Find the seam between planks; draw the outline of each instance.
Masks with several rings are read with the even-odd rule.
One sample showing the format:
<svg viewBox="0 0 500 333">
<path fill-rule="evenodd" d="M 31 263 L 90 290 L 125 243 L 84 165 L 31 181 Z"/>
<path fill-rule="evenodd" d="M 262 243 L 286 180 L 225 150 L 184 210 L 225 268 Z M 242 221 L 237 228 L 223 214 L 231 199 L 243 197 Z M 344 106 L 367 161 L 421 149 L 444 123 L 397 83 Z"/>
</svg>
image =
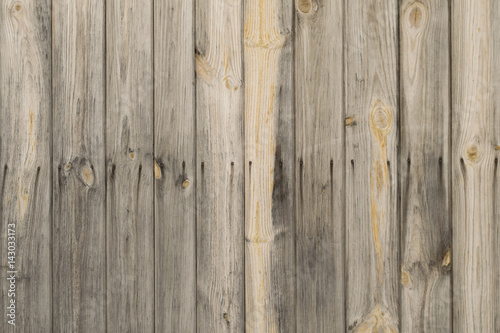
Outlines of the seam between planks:
<svg viewBox="0 0 500 333">
<path fill-rule="evenodd" d="M 453 54 L 453 9 L 452 0 L 448 0 L 448 31 L 449 47 L 448 51 L 449 55 L 449 97 L 448 106 L 449 118 L 448 131 L 449 135 L 448 142 L 449 140 L 448 159 L 449 163 L 448 172 L 448 184 L 450 192 L 451 192 L 448 197 L 449 203 L 448 223 L 450 236 L 450 249 L 451 256 L 450 261 L 451 265 L 450 276 L 450 291 L 449 289 L 450 297 L 450 332 L 453 332 L 454 320 L 453 321 L 454 305 L 454 301 L 453 294 L 454 296 L 453 276 L 453 255 L 454 257 L 453 246 L 453 199 L 454 195 L 453 186 L 453 111 L 453 62 L 452 64 Z"/>
<path fill-rule="evenodd" d="M 344 332 L 347 332 L 348 325 L 347 316 L 347 298 L 348 294 L 347 283 L 347 213 L 347 192 L 346 188 L 347 182 L 346 178 L 347 176 L 347 169 L 346 165 L 347 161 L 347 151 L 346 144 L 347 146 L 345 122 L 344 124 L 343 143 L 343 157 L 344 155 L 343 168 L 343 221 L 342 225 L 343 243 L 342 245 L 343 249 L 343 293 L 344 297 L 343 301 L 344 321 Z M 347 115 L 346 80 L 347 73 L 346 58 L 346 0 L 344 0 L 342 3 L 342 63 L 343 70 L 342 77 L 342 109 L 343 107 L 342 116 L 343 120 L 345 120 Z"/>
</svg>

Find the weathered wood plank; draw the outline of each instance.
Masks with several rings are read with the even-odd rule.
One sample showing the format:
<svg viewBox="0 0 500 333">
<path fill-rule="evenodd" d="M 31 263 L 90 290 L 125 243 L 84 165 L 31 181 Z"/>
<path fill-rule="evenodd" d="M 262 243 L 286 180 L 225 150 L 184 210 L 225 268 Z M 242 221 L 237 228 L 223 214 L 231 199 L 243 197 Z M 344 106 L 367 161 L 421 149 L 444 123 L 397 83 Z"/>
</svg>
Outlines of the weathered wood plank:
<svg viewBox="0 0 500 333">
<path fill-rule="evenodd" d="M 294 170 L 293 71 L 291 34 L 294 15 L 293 3 L 289 1 L 281 1 L 245 0 L 244 16 L 245 106 L 245 282 L 246 308 L 246 332 L 296 332 L 295 301 L 295 275 L 294 180 Z"/>
<path fill-rule="evenodd" d="M 398 88 L 398 0 L 378 0 L 360 1 L 346 1 L 346 65 L 346 118 L 351 124 L 346 130 L 346 247 L 346 269 L 347 273 L 346 312 L 348 331 L 357 332 L 374 331 L 395 332 L 399 331 L 399 274 L 398 259 L 399 223 L 397 209 L 397 186 Z"/>
<path fill-rule="evenodd" d="M 154 332 L 154 201 L 153 120 L 153 33 L 152 29 L 153 9 L 153 1 L 122 0 L 108 0 L 106 10 L 107 106 L 106 124 L 107 202 L 107 305 L 107 327 L 109 331 L 132 332 Z"/>
<path fill-rule="evenodd" d="M 170 0 L 168 1 L 155 1 L 154 20 L 155 112 L 155 135 L 154 139 L 155 153 L 155 227 L 156 307 L 156 332 L 196 332 L 196 258 L 195 135 L 194 39 L 194 1 Z"/>
<path fill-rule="evenodd" d="M 343 55 L 343 1 L 306 1 L 296 1 L 295 39 L 296 115 L 295 133 L 296 169 L 295 193 L 296 191 L 297 233 L 297 332 L 345 332 L 344 293 L 344 247 L 345 227 L 344 202 L 345 156 L 344 152 Z M 355 122 L 348 125 L 355 126 Z"/>
<path fill-rule="evenodd" d="M 401 78 L 400 155 L 399 163 L 400 173 L 399 183 L 401 196 L 401 284 L 401 332 L 451 332 L 451 303 L 451 279 L 450 176 L 451 172 L 450 157 L 450 97 L 449 10 L 447 1 L 420 0 L 422 1 L 403 0 L 400 7 Z"/>
<path fill-rule="evenodd" d="M 198 306 L 197 310 L 198 332 L 244 332 L 245 315 L 244 310 L 244 164 L 243 117 L 243 74 L 242 59 L 243 45 L 241 29 L 242 25 L 242 0 L 225 1 L 221 0 L 199 0 L 196 4 L 197 139 L 197 250 Z"/>
<path fill-rule="evenodd" d="M 0 42 L 1 48 L 0 91 L 0 160 L 2 179 L 1 191 L 0 234 L 0 255 L 2 259 L 0 302 L 2 317 L 0 324 L 0 332 L 12 332 L 17 331 L 30 332 L 37 331 L 48 332 L 52 330 L 51 295 L 51 185 L 51 113 L 52 109 L 51 96 L 51 8 L 49 0 L 26 0 L 24 1 L 3 1 L 0 5 Z M 11 300 L 15 300 L 15 326 L 8 323 L 7 307 Z M 11 290 L 11 285 L 6 278 L 15 276 L 15 291 Z M 15 258 L 7 258 L 13 256 L 11 252 L 15 252 Z M 14 246 L 9 251 L 8 246 Z"/>
<path fill-rule="evenodd" d="M 104 4 L 96 0 L 73 1 L 69 0 L 54 0 L 53 5 L 53 131 L 53 219 L 53 328 L 53 332 L 105 332 L 106 322 L 106 245 L 105 222 L 105 157 L 104 134 L 105 107 Z"/>
<path fill-rule="evenodd" d="M 452 31 L 452 97 L 453 139 L 452 143 L 453 239 L 453 332 L 495 332 L 495 307 L 498 302 L 494 296 L 494 283 L 498 273 L 495 253 L 498 249 L 498 240 L 496 236 L 495 204 L 494 186 L 496 169 L 495 158 L 495 123 L 494 96 L 498 91 L 493 90 L 493 59 L 498 55 L 494 52 L 492 35 L 499 33 L 493 29 L 493 18 L 500 14 L 493 11 L 493 1 L 453 0 L 452 5 Z"/>
<path fill-rule="evenodd" d="M 500 170 L 499 162 L 500 154 L 500 56 L 492 56 L 492 78 L 494 130 L 494 142 L 495 150 L 493 182 L 493 194 L 492 198 L 493 220 L 493 237 L 495 237 L 492 243 L 494 250 L 495 261 L 493 263 L 494 272 L 493 273 L 495 279 L 494 282 L 495 290 L 493 290 L 493 307 L 495 323 L 495 332 L 500 332 L 500 245 L 498 245 L 500 241 Z M 497 55 L 500 54 L 500 1 L 493 1 L 492 6 L 492 53 Z"/>
</svg>

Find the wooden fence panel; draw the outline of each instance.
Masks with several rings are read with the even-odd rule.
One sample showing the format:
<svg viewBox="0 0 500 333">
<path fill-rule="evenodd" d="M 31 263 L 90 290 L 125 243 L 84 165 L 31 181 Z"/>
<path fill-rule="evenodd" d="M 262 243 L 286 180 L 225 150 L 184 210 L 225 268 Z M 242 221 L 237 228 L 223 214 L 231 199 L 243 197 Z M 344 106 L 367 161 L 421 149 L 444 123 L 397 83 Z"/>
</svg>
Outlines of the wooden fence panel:
<svg viewBox="0 0 500 333">
<path fill-rule="evenodd" d="M 96 0 L 75 1 L 69 0 L 53 1 L 53 198 L 53 290 L 54 332 L 103 332 L 106 326 L 106 204 L 105 131 L 105 82 L 104 29 L 105 17 L 104 4 Z"/>
<path fill-rule="evenodd" d="M 244 284 L 244 183 L 243 90 L 243 42 L 242 38 L 243 0 L 197 0 L 196 5 L 196 93 L 197 179 L 197 327 L 197 332 L 243 332 L 245 323 Z"/>
<path fill-rule="evenodd" d="M 154 168 L 155 186 L 155 297 L 156 301 L 155 316 L 157 332 L 195 332 L 196 328 L 196 208 L 195 129 L 194 14 L 194 2 L 182 0 L 156 0 L 154 10 L 154 80 L 155 84 L 154 103 L 154 140 L 155 162 Z"/>
<path fill-rule="evenodd" d="M 346 269 L 346 323 L 349 332 L 377 331 L 396 332 L 399 326 L 399 233 L 397 172 L 398 168 L 397 149 L 398 141 L 398 2 L 393 0 L 346 1 L 345 57 L 346 76 L 346 116 L 357 124 L 346 128 Z"/>
<path fill-rule="evenodd" d="M 408 0 L 401 3 L 400 12 L 400 76 L 401 103 L 399 164 L 400 172 L 399 182 L 401 197 L 400 210 L 401 229 L 401 332 L 451 332 L 451 233 L 450 222 L 451 204 L 450 182 L 451 178 L 450 149 L 450 96 L 449 7 L 446 1 L 423 0 L 417 2 Z"/>
<path fill-rule="evenodd" d="M 452 10 L 453 14 L 452 21 L 452 120 L 452 173 L 453 209 L 452 213 L 453 243 L 453 332 L 494 332 L 498 314 L 497 299 L 495 299 L 495 282 L 498 278 L 498 259 L 495 254 L 498 250 L 497 228 L 498 222 L 495 218 L 495 209 L 499 200 L 495 197 L 496 164 L 495 119 L 494 98 L 499 92 L 493 89 L 493 80 L 498 80 L 492 76 L 494 59 L 499 55 L 493 51 L 493 34 L 499 34 L 493 28 L 493 23 L 500 13 L 493 11 L 493 1 L 454 0 Z"/>
<path fill-rule="evenodd" d="M 51 267 L 51 226 L 52 222 L 51 195 L 51 137 L 52 133 L 51 112 L 52 108 L 51 95 L 51 19 L 50 0 L 27 0 L 23 1 L 2 1 L 0 5 L 0 63 L 0 168 L 2 176 L 0 197 L 2 205 L 0 213 L 0 255 L 2 259 L 0 277 L 1 281 L 0 301 L 1 311 L 0 332 L 24 331 L 28 332 L 37 331 L 50 332 L 52 325 L 51 286 L 52 282 Z M 15 307 L 15 318 L 6 316 L 12 313 L 8 308 L 12 303 Z M 7 321 L 14 319 L 15 327 Z"/>
<path fill-rule="evenodd" d="M 357 126 L 351 118 L 345 119 L 344 107 L 343 26 L 343 1 L 336 0 L 319 3 L 304 1 L 296 1 L 295 38 L 295 99 L 295 129 L 296 179 L 295 185 L 296 195 L 297 297 L 297 332 L 345 332 L 344 294 L 345 290 L 344 272 L 345 226 L 344 206 L 345 188 L 345 157 L 344 126 Z"/>
<path fill-rule="evenodd" d="M 154 172 L 153 149 L 153 33 L 152 29 L 153 1 L 127 0 L 107 0 L 106 5 L 106 60 L 107 86 L 106 141 L 107 199 L 107 330 L 111 332 L 154 332 Z"/>
<path fill-rule="evenodd" d="M 292 1 L 272 1 L 245 0 L 244 21 L 245 115 L 245 260 L 246 332 L 296 332 L 295 305 L 295 254 L 294 205 L 294 131 L 292 27 L 294 10 Z"/>
</svg>

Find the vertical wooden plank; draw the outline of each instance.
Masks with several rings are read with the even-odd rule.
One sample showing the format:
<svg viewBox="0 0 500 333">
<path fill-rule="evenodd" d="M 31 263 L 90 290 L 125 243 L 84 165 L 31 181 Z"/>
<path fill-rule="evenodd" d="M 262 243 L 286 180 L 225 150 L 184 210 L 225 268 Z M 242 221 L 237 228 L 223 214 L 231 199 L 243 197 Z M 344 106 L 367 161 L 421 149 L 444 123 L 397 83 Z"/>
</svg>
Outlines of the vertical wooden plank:
<svg viewBox="0 0 500 333">
<path fill-rule="evenodd" d="M 399 332 L 399 269 L 398 265 L 399 225 L 397 210 L 397 171 L 398 105 L 398 0 L 346 1 L 346 116 L 357 125 L 346 127 L 346 235 L 346 269 L 347 273 L 346 312 L 348 331 L 357 332 L 374 331 Z"/>
<path fill-rule="evenodd" d="M 156 309 L 156 332 L 196 332 L 196 256 L 195 137 L 195 121 L 194 52 L 194 1 L 174 0 L 159 0 L 155 2 L 154 13 L 155 121 L 155 135 L 154 139 L 155 159 L 155 225 Z"/>
<path fill-rule="evenodd" d="M 498 244 L 500 240 L 500 205 L 500 169 L 499 165 L 500 151 L 500 57 L 494 56 L 492 59 L 492 83 L 494 122 L 494 143 L 495 150 L 493 182 L 493 194 L 492 198 L 493 220 L 493 237 L 495 237 L 492 243 L 494 248 L 494 257 L 496 261 L 493 262 L 494 272 L 493 271 L 495 289 L 493 291 L 493 307 L 495 323 L 494 332 L 500 332 L 500 247 Z M 491 15 L 492 23 L 492 54 L 500 54 L 500 1 L 493 1 Z"/>
<path fill-rule="evenodd" d="M 419 0 L 402 0 L 400 8 L 401 75 L 400 160 L 399 158 L 401 198 L 401 249 L 402 253 L 401 282 L 401 328 L 403 332 L 451 332 L 451 238 L 450 217 L 451 211 L 449 190 L 451 169 L 450 160 L 450 97 L 449 7 L 447 1 Z"/>
<path fill-rule="evenodd" d="M 105 99 L 104 4 L 96 0 L 53 0 L 53 7 L 53 140 L 53 204 L 54 208 L 53 239 L 53 290 L 54 332 L 105 332 L 106 322 L 105 290 L 106 284 L 105 191 L 105 148 L 104 143 Z"/>
<path fill-rule="evenodd" d="M 357 126 L 354 121 L 344 119 L 343 90 L 343 1 L 316 1 L 296 1 L 295 39 L 296 105 L 296 172 L 297 253 L 297 332 L 345 332 L 344 296 L 344 239 L 345 235 L 344 196 L 345 163 L 344 144 L 344 122 L 349 126 Z"/>
<path fill-rule="evenodd" d="M 452 86 L 453 148 L 452 173 L 453 209 L 453 332 L 495 332 L 495 312 L 494 282 L 498 273 L 494 252 L 498 250 L 498 241 L 495 236 L 496 223 L 494 212 L 495 202 L 491 201 L 494 196 L 496 165 L 494 161 L 496 144 L 495 140 L 494 109 L 492 68 L 495 55 L 492 48 L 493 44 L 492 35 L 499 32 L 493 30 L 493 17 L 498 16 L 498 12 L 494 13 L 492 1 L 453 0 L 452 30 Z"/>
<path fill-rule="evenodd" d="M 152 66 L 153 56 L 152 41 L 153 37 L 152 26 L 152 1 L 124 0 L 107 0 L 106 13 L 107 102 L 106 131 L 107 162 L 107 261 L 108 271 L 107 280 L 108 296 L 107 327 L 109 331 L 154 332 L 154 240 L 153 115 L 153 93 Z"/>
<path fill-rule="evenodd" d="M 292 1 L 282 1 L 246 0 L 244 12 L 245 109 L 245 282 L 246 304 L 246 332 L 296 332 L 295 297 L 294 191 L 294 163 L 293 72 L 291 35 L 294 10 Z"/>
<path fill-rule="evenodd" d="M 0 43 L 1 47 L 0 92 L 0 161 L 2 178 L 1 195 L 0 255 L 2 259 L 0 302 L 2 317 L 0 324 L 0 332 L 26 331 L 51 331 L 51 245 L 51 132 L 51 10 L 50 1 L 46 0 L 37 1 L 26 0 L 24 1 L 3 1 L 0 5 Z M 6 307 L 15 305 L 15 313 Z M 15 326 L 10 324 L 8 320 L 14 320 Z M 7 317 L 7 313 L 13 313 L 13 317 Z"/>
<path fill-rule="evenodd" d="M 196 4 L 196 20 L 197 146 L 197 275 L 198 280 L 197 301 L 198 332 L 244 332 L 244 193 L 243 116 L 242 17 L 242 0 L 199 0 Z"/>
</svg>

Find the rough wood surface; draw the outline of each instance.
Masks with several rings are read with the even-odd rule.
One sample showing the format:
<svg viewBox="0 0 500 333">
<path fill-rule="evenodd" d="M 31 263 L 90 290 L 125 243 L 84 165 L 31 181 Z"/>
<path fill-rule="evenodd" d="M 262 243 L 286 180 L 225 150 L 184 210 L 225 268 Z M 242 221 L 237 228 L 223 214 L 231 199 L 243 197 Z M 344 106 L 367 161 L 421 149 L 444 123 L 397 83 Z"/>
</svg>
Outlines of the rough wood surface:
<svg viewBox="0 0 500 333">
<path fill-rule="evenodd" d="M 153 12 L 153 1 L 125 0 L 107 0 L 106 5 L 107 113 L 106 118 L 107 220 L 107 331 L 130 332 L 154 332 L 154 179 L 153 142 L 153 35 L 152 26 Z"/>
<path fill-rule="evenodd" d="M 345 286 L 344 277 L 344 247 L 345 227 L 344 204 L 344 181 L 345 177 L 343 79 L 343 1 L 296 1 L 295 40 L 295 69 L 296 77 L 295 94 L 296 98 L 295 107 L 296 197 L 297 227 L 296 233 L 297 259 L 297 332 L 345 332 L 344 295 Z M 354 121 L 347 120 L 348 126 L 357 126 Z"/>
<path fill-rule="evenodd" d="M 105 178 L 105 153 L 104 136 L 105 104 L 104 5 L 95 0 L 74 1 L 66 0 L 55 0 L 53 4 L 53 173 L 53 309 L 53 332 L 95 332 L 106 331 L 106 287 Z"/>
<path fill-rule="evenodd" d="M 294 189 L 293 83 L 292 28 L 294 10 L 292 2 L 275 0 L 245 0 L 244 16 L 245 115 L 245 262 L 246 332 L 296 332 L 295 303 L 295 294 Z"/>
<path fill-rule="evenodd" d="M 242 57 L 243 53 L 242 28 L 243 0 L 198 0 L 196 4 L 196 50 L 197 120 L 197 166 L 197 310 L 197 332 L 243 332 L 245 323 L 244 288 L 244 193 L 243 82 Z"/>
<path fill-rule="evenodd" d="M 0 306 L 1 313 L 0 332 L 12 332 L 16 331 L 31 332 L 37 331 L 50 332 L 52 328 L 51 283 L 51 146 L 51 19 L 50 0 L 25 0 L 21 1 L 2 1 L 0 5 L 0 57 L 1 61 L 0 74 L 0 160 L 1 188 L 0 235 L 1 277 Z M 8 324 L 7 307 L 11 300 L 15 300 L 16 311 L 15 326 Z M 9 297 L 10 284 L 7 278 L 13 270 L 17 271 L 15 282 L 15 297 Z M 15 252 L 13 267 L 9 263 L 11 255 L 7 252 Z M 14 251 L 7 250 L 10 245 L 15 245 Z"/>
<path fill-rule="evenodd" d="M 346 58 L 346 119 L 352 119 L 357 124 L 346 128 L 346 268 L 346 323 L 349 332 L 370 332 L 374 331 L 399 332 L 399 265 L 398 261 L 399 233 L 397 172 L 398 168 L 397 151 L 398 125 L 398 1 L 393 0 L 346 1 L 346 29 L 345 36 Z"/>
<path fill-rule="evenodd" d="M 495 282 L 498 277 L 498 240 L 496 236 L 498 221 L 494 215 L 498 200 L 495 196 L 496 167 L 495 158 L 498 142 L 495 142 L 495 112 L 493 108 L 494 96 L 500 92 L 492 87 L 493 80 L 492 73 L 494 60 L 498 55 L 493 49 L 493 34 L 499 34 L 493 28 L 493 17 L 498 17 L 498 12 L 493 12 L 493 1 L 454 0 L 453 4 L 452 31 L 452 73 L 453 147 L 452 145 L 453 234 L 453 332 L 494 332 L 496 319 L 499 315 L 494 306 L 499 303 L 494 294 Z"/>
<path fill-rule="evenodd" d="M 418 1 L 408 0 L 402 2 L 400 8 L 400 47 L 401 99 L 399 167 L 400 171 L 399 183 L 401 196 L 401 332 L 451 332 L 451 277 L 450 178 L 451 173 L 450 156 L 450 93 L 449 10 L 448 3 L 443 1 L 424 0 Z"/>
<path fill-rule="evenodd" d="M 491 75 L 492 81 L 491 85 L 493 94 L 493 103 L 494 139 L 493 143 L 495 147 L 493 183 L 492 210 L 493 208 L 493 237 L 495 237 L 492 243 L 494 259 L 493 266 L 494 270 L 494 283 L 495 289 L 493 292 L 493 307 L 495 324 L 494 329 L 495 332 L 500 332 L 500 245 L 498 245 L 500 241 L 500 171 L 499 163 L 500 153 L 500 56 L 492 56 L 492 73 Z M 497 54 L 500 49 L 500 1 L 493 1 L 492 6 L 492 48 Z"/>
<path fill-rule="evenodd" d="M 154 169 L 155 185 L 155 264 L 156 300 L 155 315 L 157 332 L 195 332 L 196 328 L 196 201 L 195 148 L 195 129 L 194 40 L 194 1 L 174 0 L 156 0 L 154 10 L 154 57 L 155 95 L 154 100 L 155 116 L 154 121 L 155 131 L 154 139 L 155 161 Z"/>
<path fill-rule="evenodd" d="M 16 331 L 39 332 L 291 332 L 500 332 L 500 189 L 498 160 L 500 147 L 500 0 L 142 0 L 7 0 L 0 4 L 0 263 L 0 332 L 14 332 L 7 318 L 9 299 L 9 229 L 16 229 Z"/>
</svg>

